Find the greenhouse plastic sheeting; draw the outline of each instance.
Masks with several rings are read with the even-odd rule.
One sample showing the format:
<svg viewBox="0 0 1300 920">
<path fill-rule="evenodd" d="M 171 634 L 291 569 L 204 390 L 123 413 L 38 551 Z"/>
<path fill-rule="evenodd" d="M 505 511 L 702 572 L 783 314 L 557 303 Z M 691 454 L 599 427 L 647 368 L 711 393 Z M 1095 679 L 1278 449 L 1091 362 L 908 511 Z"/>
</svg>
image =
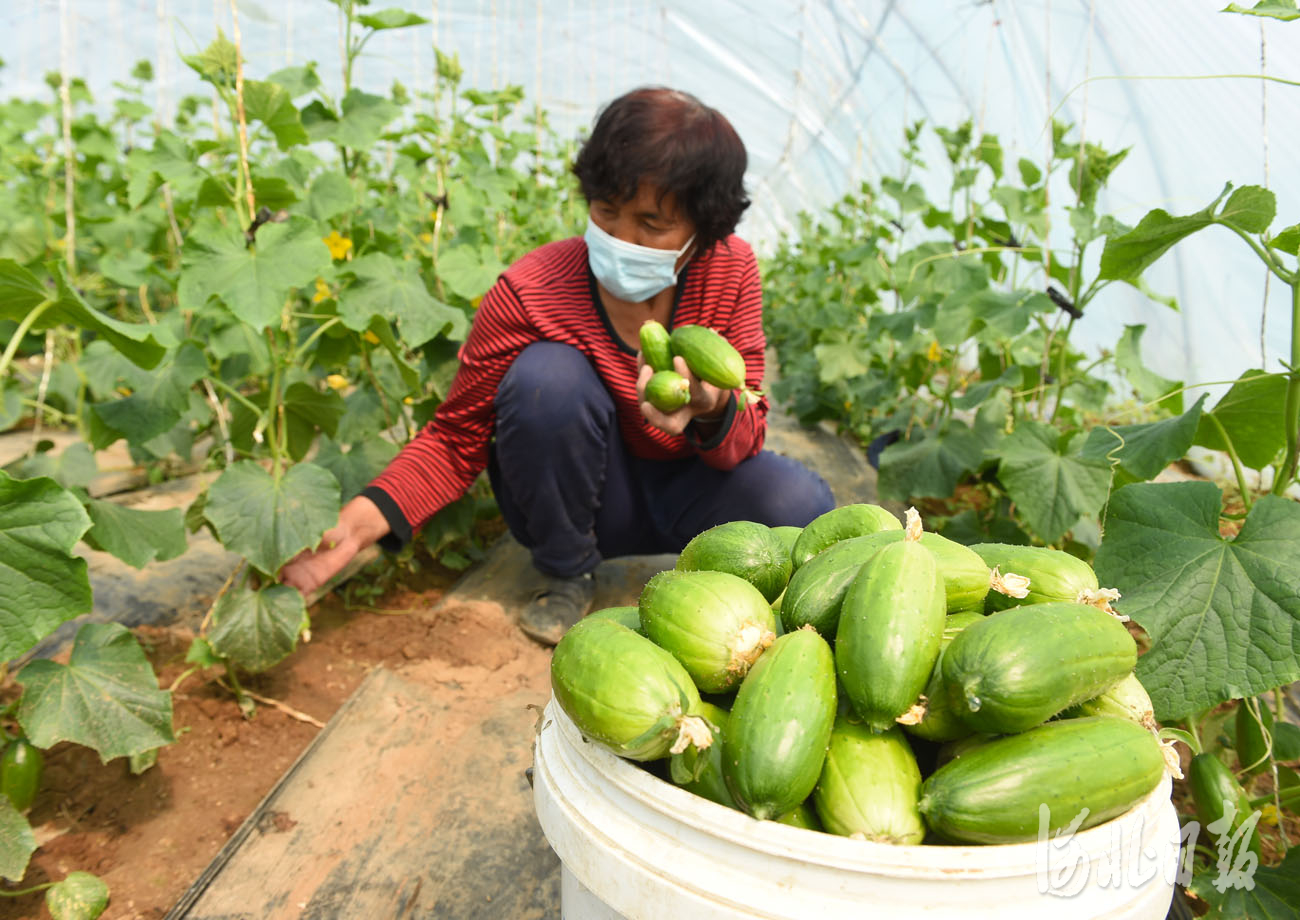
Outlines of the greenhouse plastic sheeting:
<svg viewBox="0 0 1300 920">
<path fill-rule="evenodd" d="M 401 6 L 431 19 L 428 25 L 379 34 L 367 47 L 356 81 L 380 91 L 397 79 L 415 91 L 432 87 L 433 46 L 460 57 L 469 87 L 520 85 L 547 110 L 561 136 L 576 137 L 606 100 L 635 85 L 658 82 L 691 91 L 732 119 L 749 149 L 752 207 L 740 230 L 761 249 L 772 247 L 801 210 L 816 211 L 865 181 L 896 172 L 903 125 L 923 117 L 930 125 L 953 126 L 965 119 L 998 136 L 1010 156 L 1046 160 L 1053 115 L 1109 149 L 1132 148 L 1098 207 L 1131 224 L 1154 206 L 1185 214 L 1212 202 L 1225 183 L 1269 185 L 1278 195 L 1277 229 L 1300 221 L 1300 186 L 1292 180 L 1300 129 L 1300 86 L 1260 80 L 1259 74 L 1300 82 L 1300 24 L 1223 13 L 1224 0 L 1069 0 L 857 2 L 612 2 L 608 0 L 375 0 L 371 7 Z M 1289 333 L 1291 312 L 1284 285 L 1273 284 L 1265 310 L 1265 272 L 1256 257 L 1228 231 L 1216 227 L 1182 243 L 1146 276 L 1155 291 L 1178 298 L 1178 314 L 1123 285 L 1111 285 L 1071 337 L 1093 347 L 1112 345 L 1126 323 L 1147 323 L 1143 355 L 1156 371 L 1190 381 L 1224 380 L 1262 363 L 1277 371 Z M 230 0 L 7 0 L 0 12 L 0 92 L 7 96 L 49 94 L 42 77 L 65 60 L 102 100 L 138 58 L 154 62 L 159 110 L 201 87 L 179 59 L 231 27 Z M 314 59 L 327 83 L 339 73 L 337 10 L 324 0 L 240 0 L 240 27 L 251 74 L 256 76 Z M 1063 182 L 1051 192 L 1059 205 L 1070 195 Z M 927 159 L 937 165 L 943 154 L 932 148 Z"/>
</svg>

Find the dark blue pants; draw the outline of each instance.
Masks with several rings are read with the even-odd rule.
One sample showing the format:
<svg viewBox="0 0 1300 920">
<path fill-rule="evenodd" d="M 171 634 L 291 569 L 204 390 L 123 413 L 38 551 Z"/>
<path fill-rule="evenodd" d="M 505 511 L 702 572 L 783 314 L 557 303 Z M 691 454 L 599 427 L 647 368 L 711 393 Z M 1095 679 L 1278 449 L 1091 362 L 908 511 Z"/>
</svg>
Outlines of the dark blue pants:
<svg viewBox="0 0 1300 920">
<path fill-rule="evenodd" d="M 696 458 L 656 462 L 631 456 L 620 436 L 613 399 L 584 355 L 571 346 L 543 341 L 527 347 L 512 364 L 498 388 L 496 430 L 487 471 L 503 517 L 515 538 L 532 551 L 534 565 L 545 574 L 571 576 L 589 572 L 604 558 L 635 554 L 677 552 L 700 531 L 731 520 L 749 520 L 773 526 L 801 526 L 834 507 L 833 494 L 823 479 L 796 461 L 764 450 L 728 471 L 713 469 Z"/>
</svg>

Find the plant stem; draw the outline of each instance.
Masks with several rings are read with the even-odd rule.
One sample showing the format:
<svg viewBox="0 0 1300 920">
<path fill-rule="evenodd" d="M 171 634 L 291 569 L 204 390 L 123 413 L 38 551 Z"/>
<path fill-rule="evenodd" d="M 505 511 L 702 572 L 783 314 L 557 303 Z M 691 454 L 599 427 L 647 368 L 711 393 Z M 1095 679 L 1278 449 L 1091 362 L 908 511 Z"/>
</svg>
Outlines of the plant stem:
<svg viewBox="0 0 1300 920">
<path fill-rule="evenodd" d="M 1253 503 L 1248 486 L 1245 480 L 1243 467 L 1230 437 L 1219 418 L 1213 413 L 1206 413 L 1201 416 L 1209 419 L 1225 443 L 1227 452 L 1231 460 L 1245 509 L 1249 513 Z"/>
<path fill-rule="evenodd" d="M 245 396 L 218 378 L 214 377 L 208 377 L 204 379 L 210 381 L 214 386 L 244 405 L 248 409 L 260 418 L 263 415 L 265 410 L 254 403 Z"/>
<path fill-rule="evenodd" d="M 56 882 L 51 881 L 25 889 L 13 891 L 0 889 L 0 897 L 19 897 L 35 893 L 46 890 L 54 886 Z"/>
<path fill-rule="evenodd" d="M 1296 274 L 1288 271 L 1280 264 L 1270 251 L 1255 240 L 1246 232 L 1228 223 L 1219 224 L 1226 227 L 1243 239 L 1274 274 L 1285 283 L 1294 286 L 1298 280 Z"/>
<path fill-rule="evenodd" d="M 1292 295 L 1292 314 L 1290 372 L 1285 401 L 1284 416 L 1286 439 L 1286 449 L 1285 458 L 1273 484 L 1272 493 L 1281 496 L 1295 479 L 1300 458 L 1300 278 L 1291 281 Z"/>
<path fill-rule="evenodd" d="M 0 378 L 2 378 L 10 365 L 23 338 L 43 313 L 58 302 L 53 299 L 47 299 L 35 307 L 20 321 L 3 353 L 0 357 Z"/>
<path fill-rule="evenodd" d="M 309 337 L 294 352 L 291 361 L 294 364 L 298 364 L 309 348 L 325 331 L 335 324 L 341 322 L 341 317 L 335 316 L 330 318 L 313 331 Z"/>
<path fill-rule="evenodd" d="M 236 0 L 229 0 L 232 16 L 232 31 L 236 54 L 236 62 L 235 107 L 237 116 L 238 138 L 242 180 L 248 209 L 248 220 L 250 225 L 256 213 L 254 188 L 252 183 L 248 157 L 248 135 L 243 93 L 244 86 L 242 48 Z"/>
</svg>

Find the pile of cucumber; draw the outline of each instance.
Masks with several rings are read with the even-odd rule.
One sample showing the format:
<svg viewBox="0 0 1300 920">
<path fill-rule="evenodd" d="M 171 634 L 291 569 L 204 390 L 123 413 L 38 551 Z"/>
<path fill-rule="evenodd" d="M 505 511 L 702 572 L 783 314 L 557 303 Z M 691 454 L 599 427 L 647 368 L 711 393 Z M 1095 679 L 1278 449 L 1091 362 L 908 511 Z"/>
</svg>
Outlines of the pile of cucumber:
<svg viewBox="0 0 1300 920">
<path fill-rule="evenodd" d="M 877 842 L 1006 844 L 1039 839 L 1041 805 L 1048 806 L 1048 832 L 1070 826 L 1086 808 L 1081 829 L 1127 812 L 1177 766 L 1157 737 L 1150 701 L 1133 672 L 1138 652 L 1133 639 L 1089 565 L 1059 550 L 997 544 L 964 546 L 923 530 L 918 515 L 909 510 L 906 528 L 889 512 L 872 504 L 838 507 L 799 530 L 738 521 L 708 529 L 686 545 L 674 568 L 649 579 L 636 607 L 609 608 L 592 614 L 569 630 L 555 649 L 551 671 L 555 699 L 583 734 L 692 792 L 755 817 Z"/>
</svg>

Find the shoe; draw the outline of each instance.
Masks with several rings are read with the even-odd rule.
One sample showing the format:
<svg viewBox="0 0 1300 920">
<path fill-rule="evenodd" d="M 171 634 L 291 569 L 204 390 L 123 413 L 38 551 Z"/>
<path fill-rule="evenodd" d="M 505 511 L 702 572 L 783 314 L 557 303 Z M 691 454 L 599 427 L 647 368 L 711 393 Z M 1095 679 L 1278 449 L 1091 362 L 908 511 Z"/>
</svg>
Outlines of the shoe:
<svg viewBox="0 0 1300 920">
<path fill-rule="evenodd" d="M 565 632 L 589 612 L 594 595 L 595 583 L 592 572 L 580 576 L 568 577 L 554 577 L 544 576 L 545 582 L 533 595 L 531 599 L 519 616 L 519 626 L 524 633 L 539 643 L 549 646 L 556 645 Z"/>
</svg>

